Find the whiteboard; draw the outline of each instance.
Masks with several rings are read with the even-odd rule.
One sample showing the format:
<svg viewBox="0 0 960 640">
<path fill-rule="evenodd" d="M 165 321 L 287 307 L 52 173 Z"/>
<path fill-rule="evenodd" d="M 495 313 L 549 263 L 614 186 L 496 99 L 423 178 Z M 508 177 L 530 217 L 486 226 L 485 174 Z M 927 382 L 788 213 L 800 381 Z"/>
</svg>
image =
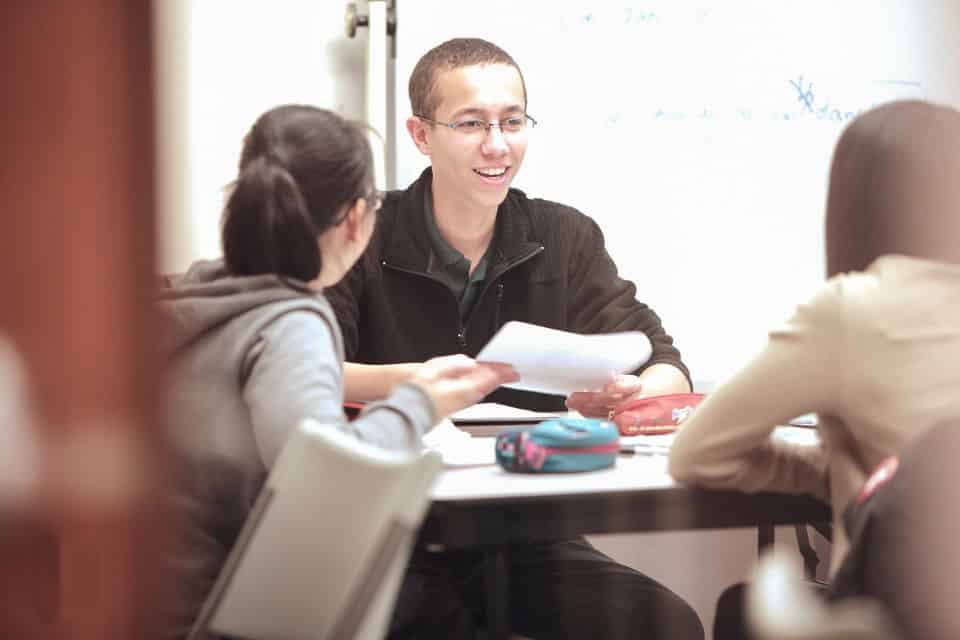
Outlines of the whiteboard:
<svg viewBox="0 0 960 640">
<path fill-rule="evenodd" d="M 514 185 L 532 195 L 572 205 L 598 221 L 621 274 L 638 284 L 638 298 L 657 310 L 697 380 L 706 387 L 732 373 L 765 341 L 768 329 L 784 319 L 823 279 L 823 216 L 832 147 L 847 121 L 869 107 L 892 99 L 918 97 L 957 105 L 960 101 L 960 3 L 955 0 L 692 0 L 610 1 L 488 0 L 481 4 L 459 0 L 397 0 L 395 145 L 396 183 L 402 187 L 413 181 L 428 163 L 407 137 L 404 122 L 410 113 L 406 84 L 415 63 L 428 49 L 453 36 L 486 37 L 509 51 L 524 72 L 529 97 L 528 112 L 540 121 Z"/>
</svg>

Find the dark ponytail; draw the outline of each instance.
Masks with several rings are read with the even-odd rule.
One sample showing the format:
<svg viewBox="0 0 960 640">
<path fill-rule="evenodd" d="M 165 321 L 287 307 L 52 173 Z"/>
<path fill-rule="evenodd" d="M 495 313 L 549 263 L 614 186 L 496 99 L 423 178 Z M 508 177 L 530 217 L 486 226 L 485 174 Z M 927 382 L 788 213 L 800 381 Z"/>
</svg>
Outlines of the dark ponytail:
<svg viewBox="0 0 960 640">
<path fill-rule="evenodd" d="M 275 108 L 262 115 L 245 138 L 238 177 L 233 185 L 225 207 L 221 233 L 224 256 L 227 267 L 234 275 L 254 275 L 271 273 L 308 282 L 318 277 L 322 263 L 317 238 L 323 232 L 341 222 L 346 211 L 358 198 L 366 196 L 373 189 L 373 165 L 372 154 L 363 129 L 332 112 L 314 107 L 291 105 Z"/>
</svg>

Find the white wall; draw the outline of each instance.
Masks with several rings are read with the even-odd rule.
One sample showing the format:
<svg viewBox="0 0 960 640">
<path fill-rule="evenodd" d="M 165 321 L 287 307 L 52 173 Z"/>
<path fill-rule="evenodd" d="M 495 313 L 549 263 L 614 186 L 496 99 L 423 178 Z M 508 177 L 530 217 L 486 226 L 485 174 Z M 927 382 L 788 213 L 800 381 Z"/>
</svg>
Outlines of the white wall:
<svg viewBox="0 0 960 640">
<path fill-rule="evenodd" d="M 364 58 L 367 30 L 360 30 L 356 39 L 347 39 L 344 27 L 345 0 L 161 0 L 156 6 L 159 92 L 159 186 L 160 236 L 159 267 L 164 273 L 183 270 L 193 259 L 219 256 L 219 221 L 224 199 L 224 188 L 235 176 L 243 136 L 260 113 L 278 104 L 296 102 L 331 108 L 350 118 L 362 118 L 364 110 Z"/>
</svg>

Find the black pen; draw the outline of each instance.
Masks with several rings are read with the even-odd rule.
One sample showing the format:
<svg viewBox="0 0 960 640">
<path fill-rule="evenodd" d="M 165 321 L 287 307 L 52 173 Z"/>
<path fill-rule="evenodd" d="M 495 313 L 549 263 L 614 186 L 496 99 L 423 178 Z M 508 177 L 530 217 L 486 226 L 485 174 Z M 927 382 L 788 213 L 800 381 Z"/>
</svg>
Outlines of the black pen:
<svg viewBox="0 0 960 640">
<path fill-rule="evenodd" d="M 669 451 L 669 446 L 660 443 L 654 444 L 653 443 L 647 444 L 640 443 L 638 444 L 626 444 L 621 446 L 620 452 L 628 454 L 652 456 L 659 455 L 667 455 Z"/>
</svg>

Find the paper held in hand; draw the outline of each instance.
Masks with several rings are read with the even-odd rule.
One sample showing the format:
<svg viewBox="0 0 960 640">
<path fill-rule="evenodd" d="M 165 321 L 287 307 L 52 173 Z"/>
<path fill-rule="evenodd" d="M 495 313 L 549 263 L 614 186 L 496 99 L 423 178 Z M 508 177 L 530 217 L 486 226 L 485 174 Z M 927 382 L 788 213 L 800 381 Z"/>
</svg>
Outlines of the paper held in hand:
<svg viewBox="0 0 960 640">
<path fill-rule="evenodd" d="M 479 362 L 501 362 L 511 364 L 520 376 L 519 380 L 504 386 L 518 389 L 565 396 L 573 392 L 597 390 L 610 381 L 615 374 L 632 372 L 648 360 L 652 351 L 650 341 L 644 333 L 635 331 L 604 334 L 582 335 L 511 320 L 503 325 L 476 357 Z"/>
</svg>

